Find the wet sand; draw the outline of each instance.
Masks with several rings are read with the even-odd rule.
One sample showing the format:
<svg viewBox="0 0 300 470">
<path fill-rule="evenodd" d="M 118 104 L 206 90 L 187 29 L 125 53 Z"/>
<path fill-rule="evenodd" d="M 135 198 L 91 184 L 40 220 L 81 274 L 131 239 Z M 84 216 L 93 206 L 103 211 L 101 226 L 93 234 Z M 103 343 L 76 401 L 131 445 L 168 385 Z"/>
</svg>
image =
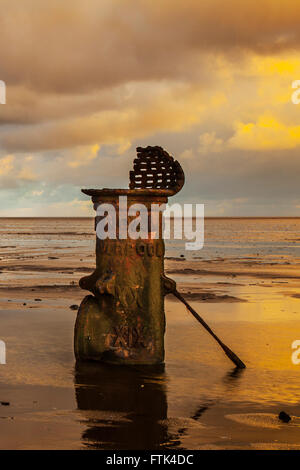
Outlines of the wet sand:
<svg viewBox="0 0 300 470">
<path fill-rule="evenodd" d="M 233 246 L 245 246 L 237 254 L 225 239 L 216 247 L 220 221 L 208 221 L 207 250 L 186 255 L 181 244 L 167 247 L 166 273 L 177 281 L 179 289 L 216 332 L 246 363 L 247 370 L 236 371 L 218 346 L 178 301 L 169 296 L 166 300 L 166 360 L 164 368 L 124 368 L 94 364 L 76 365 L 73 354 L 73 330 L 77 311 L 70 309 L 70 305 L 79 305 L 85 294 L 78 286 L 78 279 L 94 268 L 94 236 L 92 220 L 52 221 L 5 220 L 0 231 L 0 295 L 1 337 L 7 347 L 7 365 L 0 365 L 0 449 L 80 449 L 84 448 L 113 449 L 298 449 L 300 445 L 300 366 L 291 362 L 291 343 L 300 337 L 300 286 L 299 221 L 289 223 L 297 226 L 285 234 L 280 221 L 275 222 L 278 234 L 271 244 L 265 245 L 268 234 L 254 246 L 242 232 L 233 242 Z M 281 423 L 277 417 L 282 409 L 293 417 L 289 424 Z M 256 238 L 260 238 L 263 231 L 258 228 Z"/>
</svg>

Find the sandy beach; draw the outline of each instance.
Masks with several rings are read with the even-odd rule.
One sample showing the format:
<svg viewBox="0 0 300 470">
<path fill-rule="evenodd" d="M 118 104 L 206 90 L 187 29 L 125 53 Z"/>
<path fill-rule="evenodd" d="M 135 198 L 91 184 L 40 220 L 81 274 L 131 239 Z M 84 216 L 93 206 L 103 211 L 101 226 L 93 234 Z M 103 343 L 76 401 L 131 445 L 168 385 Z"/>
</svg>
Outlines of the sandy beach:
<svg viewBox="0 0 300 470">
<path fill-rule="evenodd" d="M 175 279 L 179 289 L 216 332 L 246 363 L 247 369 L 237 372 L 218 346 L 178 301 L 168 295 L 165 306 L 167 322 L 165 367 L 123 368 L 92 363 L 76 365 L 73 353 L 73 330 L 78 306 L 87 293 L 78 288 L 78 280 L 93 270 L 95 263 L 94 219 L 1 219 L 0 238 L 0 293 L 1 339 L 6 343 L 7 363 L 0 366 L 0 449 L 167 449 L 300 449 L 300 365 L 293 365 L 291 343 L 300 338 L 300 219 L 208 219 L 205 223 L 205 248 L 198 252 L 185 252 L 182 242 L 167 242 L 165 273 Z M 287 425 L 278 420 L 278 413 L 284 409 L 293 418 Z"/>
</svg>

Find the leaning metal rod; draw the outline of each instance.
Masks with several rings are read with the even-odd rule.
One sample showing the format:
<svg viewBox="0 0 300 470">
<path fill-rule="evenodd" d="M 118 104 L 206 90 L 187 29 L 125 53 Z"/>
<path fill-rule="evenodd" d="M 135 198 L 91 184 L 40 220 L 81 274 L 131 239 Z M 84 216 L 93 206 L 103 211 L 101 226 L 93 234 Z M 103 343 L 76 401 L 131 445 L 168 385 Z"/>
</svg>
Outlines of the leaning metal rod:
<svg viewBox="0 0 300 470">
<path fill-rule="evenodd" d="M 239 359 L 237 355 L 226 346 L 216 335 L 208 325 L 198 314 L 188 303 L 179 292 L 175 288 L 172 292 L 186 307 L 192 314 L 202 325 L 214 338 L 219 344 L 227 356 L 238 368 L 242 369 L 246 368 L 246 365 Z"/>
</svg>

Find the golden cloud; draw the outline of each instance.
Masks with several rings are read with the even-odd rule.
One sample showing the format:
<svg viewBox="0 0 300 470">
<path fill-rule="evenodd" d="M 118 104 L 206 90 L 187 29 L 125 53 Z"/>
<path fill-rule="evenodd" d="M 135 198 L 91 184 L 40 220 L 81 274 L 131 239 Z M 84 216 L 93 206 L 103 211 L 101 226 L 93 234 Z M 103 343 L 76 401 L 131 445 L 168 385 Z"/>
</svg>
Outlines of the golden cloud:
<svg viewBox="0 0 300 470">
<path fill-rule="evenodd" d="M 266 115 L 261 117 L 254 123 L 251 122 L 246 124 L 239 122 L 236 125 L 236 131 L 234 136 L 228 142 L 229 146 L 236 148 L 248 150 L 269 150 L 292 149 L 300 146 L 300 125 L 292 126 L 288 126 L 271 116 Z"/>
<path fill-rule="evenodd" d="M 0 159 L 0 176 L 6 175 L 12 171 L 14 167 L 13 163 L 14 161 L 14 156 L 12 155 L 6 155 Z"/>
</svg>

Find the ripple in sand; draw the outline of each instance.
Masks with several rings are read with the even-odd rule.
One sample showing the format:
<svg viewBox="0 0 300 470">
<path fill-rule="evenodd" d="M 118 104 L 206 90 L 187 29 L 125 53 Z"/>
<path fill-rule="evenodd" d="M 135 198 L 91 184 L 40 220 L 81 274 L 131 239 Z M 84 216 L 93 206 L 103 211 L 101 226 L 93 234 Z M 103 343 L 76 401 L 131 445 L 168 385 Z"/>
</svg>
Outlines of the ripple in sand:
<svg viewBox="0 0 300 470">
<path fill-rule="evenodd" d="M 279 422 L 278 415 L 269 413 L 249 413 L 245 414 L 229 414 L 224 417 L 238 423 L 261 428 L 275 429 L 279 429 L 283 427 L 283 426 L 288 427 L 286 426 L 300 427 L 300 418 L 292 416 L 292 421 L 288 424 Z"/>
</svg>

